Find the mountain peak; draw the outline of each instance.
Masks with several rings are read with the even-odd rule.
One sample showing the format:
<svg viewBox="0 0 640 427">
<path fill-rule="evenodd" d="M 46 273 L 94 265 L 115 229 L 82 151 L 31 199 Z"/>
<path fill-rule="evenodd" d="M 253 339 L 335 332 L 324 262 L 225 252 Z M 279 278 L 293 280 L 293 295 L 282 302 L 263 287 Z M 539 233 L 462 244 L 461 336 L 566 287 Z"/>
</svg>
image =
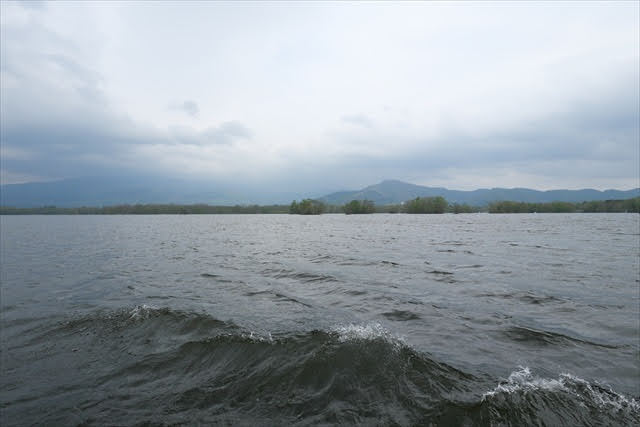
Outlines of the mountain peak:
<svg viewBox="0 0 640 427">
<path fill-rule="evenodd" d="M 411 185 L 415 185 L 400 180 L 394 179 L 385 179 L 378 184 L 376 185 L 389 184 L 396 184 Z"/>
</svg>

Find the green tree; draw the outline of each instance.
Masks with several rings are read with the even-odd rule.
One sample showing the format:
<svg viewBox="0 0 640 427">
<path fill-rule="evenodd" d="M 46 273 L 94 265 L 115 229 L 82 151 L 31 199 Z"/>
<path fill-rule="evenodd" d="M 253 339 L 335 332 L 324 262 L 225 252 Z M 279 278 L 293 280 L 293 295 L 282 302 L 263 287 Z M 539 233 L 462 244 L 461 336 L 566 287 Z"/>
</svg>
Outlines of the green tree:
<svg viewBox="0 0 640 427">
<path fill-rule="evenodd" d="M 290 206 L 289 213 L 293 214 L 310 215 L 319 215 L 323 213 L 326 208 L 325 204 L 317 200 L 309 199 L 305 199 L 300 202 L 293 201 Z"/>
<path fill-rule="evenodd" d="M 418 197 L 405 203 L 405 212 L 413 214 L 441 214 L 445 212 L 448 206 L 447 201 L 443 197 L 440 196 L 436 197 Z"/>
<path fill-rule="evenodd" d="M 456 203 L 450 206 L 451 212 L 455 214 L 466 213 L 472 213 L 474 212 L 474 208 L 467 204 L 460 204 Z"/>
<path fill-rule="evenodd" d="M 373 202 L 368 200 L 353 200 L 345 205 L 344 205 L 343 209 L 346 215 L 353 214 L 369 214 L 375 212 L 375 206 Z"/>
</svg>

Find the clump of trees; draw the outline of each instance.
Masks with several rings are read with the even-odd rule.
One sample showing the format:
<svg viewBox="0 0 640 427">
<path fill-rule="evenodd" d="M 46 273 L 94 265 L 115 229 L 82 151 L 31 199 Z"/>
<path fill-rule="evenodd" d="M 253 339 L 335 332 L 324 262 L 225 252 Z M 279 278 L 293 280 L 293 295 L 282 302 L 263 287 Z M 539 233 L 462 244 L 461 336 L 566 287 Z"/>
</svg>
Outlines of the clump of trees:
<svg viewBox="0 0 640 427">
<path fill-rule="evenodd" d="M 379 213 L 392 213 L 394 214 L 403 212 L 403 205 L 401 204 L 388 204 L 390 205 L 376 206 L 376 212 Z"/>
<path fill-rule="evenodd" d="M 543 213 L 567 213 L 576 212 L 576 205 L 572 203 L 566 202 L 534 203 L 507 201 L 502 201 L 498 202 L 489 203 L 489 213 L 532 213 L 536 212 Z"/>
<path fill-rule="evenodd" d="M 309 199 L 303 199 L 301 202 L 293 201 L 289 208 L 289 214 L 312 215 L 319 215 L 325 212 L 326 208 L 325 204 L 317 200 Z"/>
<path fill-rule="evenodd" d="M 631 212 L 640 213 L 640 197 L 630 198 L 632 199 L 620 200 L 590 201 L 581 203 L 577 205 L 577 210 L 583 212 L 595 213 L 604 212 Z"/>
<path fill-rule="evenodd" d="M 343 208 L 344 213 L 348 215 L 353 214 L 370 214 L 375 212 L 376 210 L 375 206 L 373 202 L 368 200 L 352 200 L 352 201 L 344 205 Z"/>
<path fill-rule="evenodd" d="M 442 214 L 447 210 L 448 204 L 446 200 L 443 197 L 440 196 L 436 197 L 418 197 L 405 203 L 405 212 L 412 214 Z"/>
<path fill-rule="evenodd" d="M 477 207 L 473 207 L 465 203 L 463 204 L 453 203 L 455 204 L 449 205 L 448 212 L 454 213 L 454 214 L 479 212 L 480 209 Z"/>
<path fill-rule="evenodd" d="M 545 203 L 533 203 L 506 201 L 495 202 L 489 204 L 489 213 L 572 213 L 576 212 L 595 213 L 635 212 L 640 213 L 640 197 L 630 199 L 620 200 L 593 201 L 574 203 L 557 201 Z"/>
</svg>

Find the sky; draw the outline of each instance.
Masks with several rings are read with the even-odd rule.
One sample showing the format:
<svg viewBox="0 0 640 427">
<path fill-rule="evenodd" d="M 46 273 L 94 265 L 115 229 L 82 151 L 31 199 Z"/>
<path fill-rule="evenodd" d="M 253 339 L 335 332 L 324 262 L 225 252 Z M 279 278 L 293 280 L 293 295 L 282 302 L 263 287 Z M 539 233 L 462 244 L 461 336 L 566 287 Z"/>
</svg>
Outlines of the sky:
<svg viewBox="0 0 640 427">
<path fill-rule="evenodd" d="M 316 193 L 359 188 L 387 179 L 465 190 L 494 187 L 630 189 L 640 187 L 639 2 L 342 2 L 25 2 L 1 1 L 0 6 L 0 177 L 2 184 L 44 181 L 91 176 L 138 175 L 216 182 L 240 182 L 249 186 Z"/>
</svg>

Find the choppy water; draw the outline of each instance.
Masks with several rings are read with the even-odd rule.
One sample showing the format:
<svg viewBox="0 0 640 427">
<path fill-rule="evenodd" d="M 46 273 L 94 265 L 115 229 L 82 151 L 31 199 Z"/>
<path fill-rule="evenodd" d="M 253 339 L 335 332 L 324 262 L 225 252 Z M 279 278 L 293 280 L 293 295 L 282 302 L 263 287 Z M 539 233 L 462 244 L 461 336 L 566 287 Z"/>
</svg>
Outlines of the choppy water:
<svg viewBox="0 0 640 427">
<path fill-rule="evenodd" d="M 134 425 L 138 424 L 309 425 L 321 424 L 440 425 L 631 425 L 640 423 L 640 277 L 640 217 L 636 214 L 469 215 L 261 216 L 57 216 L 1 217 L 1 363 L 0 416 L 1 425 Z"/>
</svg>

